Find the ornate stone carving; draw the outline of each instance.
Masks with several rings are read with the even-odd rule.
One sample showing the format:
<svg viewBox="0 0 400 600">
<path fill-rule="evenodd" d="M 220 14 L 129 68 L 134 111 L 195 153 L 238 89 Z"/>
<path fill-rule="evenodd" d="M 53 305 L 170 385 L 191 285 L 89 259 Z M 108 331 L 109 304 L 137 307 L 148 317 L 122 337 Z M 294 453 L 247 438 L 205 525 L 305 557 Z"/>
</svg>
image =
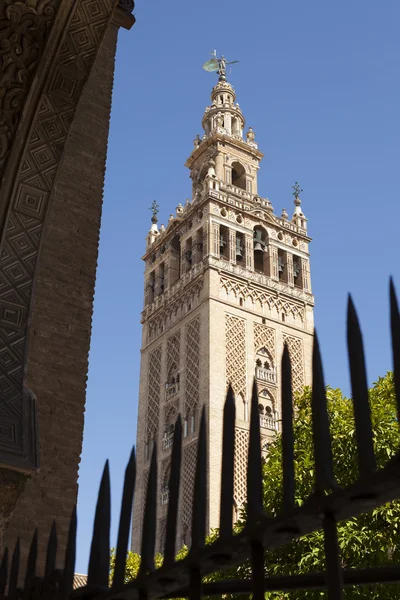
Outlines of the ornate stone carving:
<svg viewBox="0 0 400 600">
<path fill-rule="evenodd" d="M 290 336 L 286 334 L 283 334 L 283 342 L 288 344 L 289 354 L 291 360 L 292 374 L 292 384 L 293 392 L 300 391 L 305 384 L 304 371 L 303 346 L 303 343 L 301 339 Z"/>
<path fill-rule="evenodd" d="M 148 379 L 148 401 L 147 424 L 147 439 L 155 439 L 158 431 L 159 423 L 160 401 L 161 369 L 161 346 L 153 351 L 149 356 Z"/>
<path fill-rule="evenodd" d="M 249 431 L 237 428 L 235 429 L 235 460 L 234 483 L 234 498 L 238 509 L 242 508 L 246 501 L 246 497 L 247 483 L 246 479 L 247 473 L 248 448 L 249 440 Z"/>
<path fill-rule="evenodd" d="M 305 316 L 304 307 L 284 299 L 280 297 L 250 286 L 235 279 L 221 276 L 220 283 L 221 289 L 225 290 L 228 295 L 233 294 L 235 298 L 240 296 L 245 299 L 250 298 L 254 305 L 257 301 L 262 305 L 267 305 L 270 309 L 274 308 L 278 311 L 282 311 L 287 315 L 291 313 L 294 319 L 298 318 L 303 326 Z"/>
<path fill-rule="evenodd" d="M 118 7 L 122 10 L 128 13 L 132 13 L 134 9 L 135 5 L 135 4 L 134 0 L 119 0 L 119 2 Z"/>
<path fill-rule="evenodd" d="M 186 385 L 185 408 L 185 413 L 187 414 L 196 410 L 199 403 L 199 369 L 200 347 L 200 317 L 198 316 L 186 326 Z"/>
<path fill-rule="evenodd" d="M 254 323 L 254 347 L 255 353 L 264 346 L 270 351 L 272 356 L 275 361 L 275 330 L 272 328 L 262 324 Z"/>
<path fill-rule="evenodd" d="M 3 230 L 0 253 L 0 426 L 9 432 L 0 439 L 0 461 L 29 468 L 35 467 L 35 458 L 25 439 L 27 403 L 24 406 L 23 387 L 29 312 L 39 247 L 57 170 L 80 96 L 91 70 L 114 8 L 114 0 L 83 0 L 75 4 L 63 42 L 58 48 L 49 77 L 45 83 L 23 152 Z M 33 76 L 50 24 L 54 17 L 54 0 L 34 0 L 14 2 L 8 1 L 2 3 L 3 28 L 0 22 L 0 34 L 3 54 L 1 112 L 5 119 L 1 125 L 3 135 L 1 153 L 4 167 L 12 134 L 18 124 L 19 112 Z M 13 88 L 12 80 L 16 78 L 22 85 Z"/>
<path fill-rule="evenodd" d="M 226 344 L 226 381 L 227 385 L 231 384 L 237 398 L 240 394 L 245 402 L 246 400 L 246 346 L 245 321 L 232 315 L 226 314 L 225 324 Z"/>
<path fill-rule="evenodd" d="M 42 54 L 56 13 L 56 6 L 60 3 L 55 0 L 3 0 L 0 4 L 0 36 L 1 58 L 0 87 L 0 179 L 3 177 L 12 144 L 21 116 L 25 101 Z"/>
<path fill-rule="evenodd" d="M 194 442 L 184 448 L 183 453 L 183 475 L 182 508 L 182 524 L 191 527 L 193 499 L 193 492 L 195 475 L 197 452 L 197 443 Z"/>
</svg>

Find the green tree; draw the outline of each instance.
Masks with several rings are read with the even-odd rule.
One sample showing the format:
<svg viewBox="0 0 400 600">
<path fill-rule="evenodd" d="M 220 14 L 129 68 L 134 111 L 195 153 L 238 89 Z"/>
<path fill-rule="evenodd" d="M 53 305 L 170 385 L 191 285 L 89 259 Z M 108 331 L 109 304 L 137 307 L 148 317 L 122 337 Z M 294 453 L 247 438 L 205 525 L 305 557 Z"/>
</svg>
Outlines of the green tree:
<svg viewBox="0 0 400 600">
<path fill-rule="evenodd" d="M 394 501 L 365 514 L 338 524 L 338 536 L 343 568 L 364 568 L 400 563 L 400 501 Z M 357 480 L 358 476 L 356 439 L 352 400 L 344 397 L 340 390 L 327 388 L 327 393 L 334 468 L 334 472 L 339 484 L 344 487 Z M 369 391 L 374 447 L 378 468 L 382 468 L 399 449 L 399 433 L 392 372 L 379 379 Z M 296 490 L 295 503 L 301 506 L 314 489 L 314 462 L 312 428 L 311 389 L 307 388 L 295 400 L 294 447 Z M 325 561 L 322 530 L 300 538 L 279 549 L 266 553 L 266 573 L 270 575 L 300 574 L 325 570 Z M 282 438 L 279 434 L 269 447 L 268 457 L 263 466 L 263 482 L 264 504 L 267 514 L 275 516 L 280 512 L 282 504 Z M 377 600 L 400 598 L 400 586 L 356 586 L 346 589 L 345 599 L 362 598 Z M 324 592 L 310 592 L 270 593 L 265 596 L 271 599 L 313 599 L 324 597 Z"/>
</svg>

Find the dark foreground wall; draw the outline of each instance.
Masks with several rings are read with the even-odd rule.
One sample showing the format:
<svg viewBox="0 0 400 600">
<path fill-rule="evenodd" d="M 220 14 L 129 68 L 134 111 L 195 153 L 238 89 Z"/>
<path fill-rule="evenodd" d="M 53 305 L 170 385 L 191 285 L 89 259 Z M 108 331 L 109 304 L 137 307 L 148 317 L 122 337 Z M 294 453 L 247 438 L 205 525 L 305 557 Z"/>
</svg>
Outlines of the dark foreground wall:
<svg viewBox="0 0 400 600">
<path fill-rule="evenodd" d="M 47 29 L 29 31 L 31 50 L 42 54 L 30 67 L 30 87 L 21 99 L 21 114 L 17 116 L 15 139 L 9 138 L 9 155 L 3 165 L 5 174 L 0 191 L 1 244 L 0 267 L 0 481 L 1 546 L 12 548 L 19 535 L 24 564 L 34 528 L 39 528 L 39 572 L 43 569 L 45 547 L 53 518 L 57 523 L 61 558 L 65 546 L 68 521 L 77 498 L 77 482 L 83 434 L 85 398 L 93 303 L 116 45 L 119 25 L 130 27 L 135 20 L 112 0 L 25 0 L 25 17 L 34 6 L 35 24 L 41 26 L 43 14 L 47 19 Z M 0 18 L 9 19 L 5 0 L 0 2 Z M 19 26 L 30 22 L 19 14 Z M 132 9 L 131 3 L 124 0 L 123 9 Z"/>
</svg>

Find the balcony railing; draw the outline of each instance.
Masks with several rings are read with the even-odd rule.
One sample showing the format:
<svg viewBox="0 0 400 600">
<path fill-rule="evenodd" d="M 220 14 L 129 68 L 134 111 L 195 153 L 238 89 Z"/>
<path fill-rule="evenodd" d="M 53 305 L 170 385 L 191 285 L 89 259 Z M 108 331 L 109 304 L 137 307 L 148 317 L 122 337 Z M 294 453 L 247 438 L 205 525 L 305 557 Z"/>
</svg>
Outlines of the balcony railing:
<svg viewBox="0 0 400 600">
<path fill-rule="evenodd" d="M 268 382 L 269 383 L 276 384 L 276 375 L 274 370 L 270 370 L 260 367 L 256 367 L 256 378 L 262 381 Z"/>
<path fill-rule="evenodd" d="M 163 490 L 161 493 L 161 504 L 164 505 L 168 504 L 169 500 L 169 490 L 167 489 L 168 490 Z"/>
<path fill-rule="evenodd" d="M 273 430 L 277 430 L 277 427 L 276 420 L 272 417 L 260 414 L 260 426 L 264 428 L 267 428 Z"/>
</svg>

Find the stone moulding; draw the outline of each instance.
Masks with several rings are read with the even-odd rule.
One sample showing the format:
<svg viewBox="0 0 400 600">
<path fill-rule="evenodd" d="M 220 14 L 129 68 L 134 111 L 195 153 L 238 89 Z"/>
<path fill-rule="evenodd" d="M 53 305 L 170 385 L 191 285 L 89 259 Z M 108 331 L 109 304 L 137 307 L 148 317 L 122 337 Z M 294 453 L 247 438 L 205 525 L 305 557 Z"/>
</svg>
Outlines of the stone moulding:
<svg viewBox="0 0 400 600">
<path fill-rule="evenodd" d="M 46 219 L 51 203 L 57 172 L 78 103 L 117 4 L 115 0 L 87 0 L 60 2 L 49 0 L 12 3 L 7 0 L 0 17 L 11 20 L 14 28 L 16 18 L 21 38 L 9 38 L 10 58 L 18 55 L 17 48 L 11 48 L 11 39 L 23 47 L 25 52 L 21 75 L 26 71 L 32 73 L 37 67 L 41 52 L 44 58 L 40 68 L 41 87 L 36 86 L 36 93 L 29 96 L 30 106 L 29 121 L 24 117 L 24 133 L 16 138 L 21 147 L 10 154 L 2 186 L 0 257 L 0 465 L 31 471 L 38 467 L 37 434 L 35 422 L 34 395 L 25 387 L 27 349 L 31 303 L 37 263 Z M 54 27 L 59 29 L 51 32 L 52 42 L 48 50 L 44 48 L 50 18 L 54 17 L 56 4 L 64 8 L 57 16 Z M 18 116 L 8 118 L 18 129 Z M 10 73 L 17 72 L 11 60 Z M 0 34 L 4 38 L 7 27 L 3 27 Z M 3 133 L 2 141 L 12 140 Z M 23 96 L 19 94 L 21 109 Z M 30 41 L 30 50 L 24 47 Z"/>
</svg>

